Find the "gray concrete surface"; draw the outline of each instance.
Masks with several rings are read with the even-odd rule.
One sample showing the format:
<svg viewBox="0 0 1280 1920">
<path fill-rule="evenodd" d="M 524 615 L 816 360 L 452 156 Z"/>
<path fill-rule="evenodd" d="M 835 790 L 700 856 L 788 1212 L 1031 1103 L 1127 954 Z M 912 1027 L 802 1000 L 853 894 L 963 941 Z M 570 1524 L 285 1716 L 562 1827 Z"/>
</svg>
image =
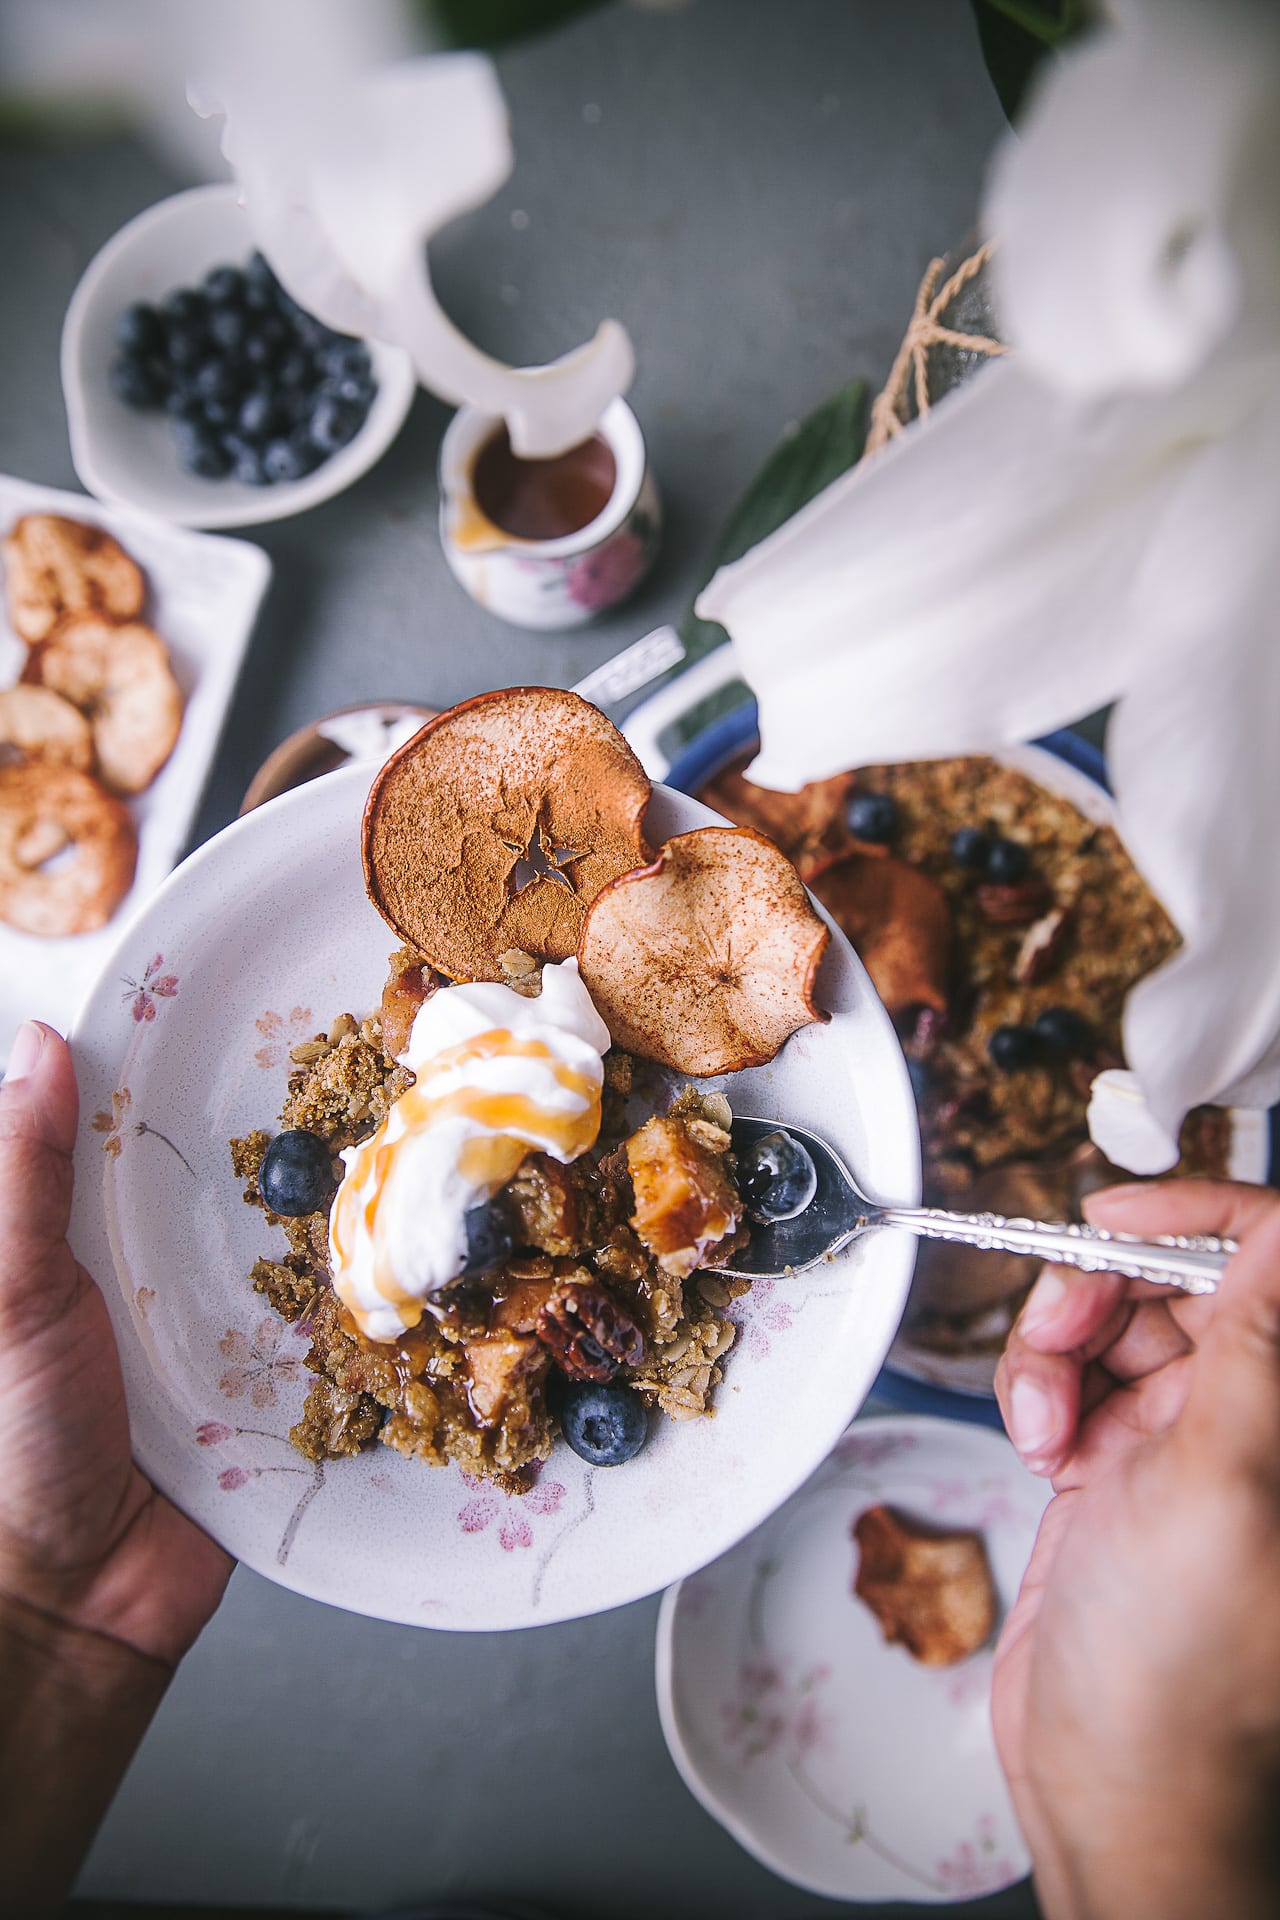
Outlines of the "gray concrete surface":
<svg viewBox="0 0 1280 1920">
<path fill-rule="evenodd" d="M 852 375 L 882 381 L 928 257 L 953 246 L 973 222 L 984 158 L 1002 123 L 974 43 L 969 9 L 957 0 L 699 0 L 673 13 L 617 4 L 501 59 L 519 161 L 514 179 L 493 203 L 443 236 L 432 257 L 444 303 L 486 346 L 525 363 L 564 351 L 612 312 L 631 328 L 640 361 L 633 397 L 665 499 L 668 531 L 659 567 L 635 603 L 584 633 L 542 638 L 503 628 L 464 598 L 437 548 L 434 460 L 447 410 L 424 395 L 382 464 L 346 495 L 299 519 L 253 531 L 277 569 L 198 822 L 200 840 L 232 818 L 253 769 L 288 730 L 330 708 L 362 698 L 408 697 L 443 705 L 488 686 L 540 679 L 566 685 L 655 623 L 680 616 L 700 578 L 720 517 L 783 431 Z M 90 1858 L 80 1891 L 96 1898 L 374 1908 L 440 1891 L 518 1895 L 578 1920 L 796 1919 L 844 1910 L 788 1887 L 749 1860 L 684 1790 L 664 1750 L 652 1692 L 654 1600 L 578 1623 L 505 1636 L 443 1637 L 342 1615 L 238 1572 L 223 1608 L 177 1679 Z M 74 486 L 57 375 L 57 339 L 65 302 L 90 255 L 125 219 L 181 184 L 140 146 L 123 141 L 0 151 L 0 256 L 7 264 L 2 316 L 0 467 L 42 482 Z M 1035 1903 L 1025 1887 L 955 1912 L 1030 1917 Z"/>
</svg>

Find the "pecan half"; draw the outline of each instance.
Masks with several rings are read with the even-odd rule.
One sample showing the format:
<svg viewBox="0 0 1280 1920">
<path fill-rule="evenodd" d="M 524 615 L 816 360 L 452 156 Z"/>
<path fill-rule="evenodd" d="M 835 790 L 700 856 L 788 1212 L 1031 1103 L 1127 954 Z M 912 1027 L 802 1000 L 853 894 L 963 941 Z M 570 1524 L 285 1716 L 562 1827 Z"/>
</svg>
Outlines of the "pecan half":
<svg viewBox="0 0 1280 1920">
<path fill-rule="evenodd" d="M 1025 985 L 1036 984 L 1048 975 L 1057 961 L 1067 933 L 1068 913 L 1065 907 L 1053 907 L 1029 926 L 1023 938 L 1013 964 L 1013 977 L 1017 983 Z"/>
<path fill-rule="evenodd" d="M 537 1316 L 536 1337 L 549 1349 L 561 1370 L 572 1379 L 602 1382 L 612 1378 L 620 1365 L 638 1366 L 644 1357 L 644 1338 L 635 1323 L 600 1286 L 572 1279 L 559 1282 Z"/>
<path fill-rule="evenodd" d="M 1014 883 L 1004 884 L 992 882 L 983 883 L 975 890 L 979 910 L 989 923 L 999 925 L 1025 925 L 1037 919 L 1052 902 L 1051 890 L 1041 881 L 1029 879 Z"/>
</svg>

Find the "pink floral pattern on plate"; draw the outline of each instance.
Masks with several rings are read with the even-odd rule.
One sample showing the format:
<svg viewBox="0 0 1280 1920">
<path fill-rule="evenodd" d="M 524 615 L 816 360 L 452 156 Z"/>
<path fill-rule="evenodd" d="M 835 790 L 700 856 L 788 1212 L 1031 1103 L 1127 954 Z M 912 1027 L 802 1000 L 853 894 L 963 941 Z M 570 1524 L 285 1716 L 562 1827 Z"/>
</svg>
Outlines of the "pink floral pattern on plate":
<svg viewBox="0 0 1280 1920">
<path fill-rule="evenodd" d="M 476 1534 L 485 1531 L 497 1522 L 497 1542 L 504 1552 L 530 1548 L 534 1543 L 533 1520 L 559 1512 L 565 1496 L 565 1488 L 560 1482 L 539 1480 L 523 1495 L 513 1495 L 463 1472 L 461 1478 L 474 1494 L 457 1513 L 457 1524 L 463 1533 Z"/>
<path fill-rule="evenodd" d="M 234 1363 L 222 1375 L 218 1383 L 219 1391 L 230 1400 L 247 1395 L 254 1408 L 274 1406 L 278 1387 L 295 1384 L 302 1377 L 303 1361 L 298 1355 L 278 1352 L 281 1340 L 291 1331 L 297 1336 L 303 1325 L 297 1322 L 292 1330 L 277 1318 L 263 1318 L 249 1334 L 229 1327 L 217 1343 L 220 1353 Z"/>
<path fill-rule="evenodd" d="M 983 1815 L 978 1820 L 974 1841 L 960 1841 L 951 1854 L 937 1863 L 936 1871 L 939 1882 L 955 1898 L 979 1896 L 998 1890 L 1018 1877 L 1012 1862 L 998 1850 L 995 1819 L 990 1815 Z"/>
<path fill-rule="evenodd" d="M 752 1284 L 750 1293 L 731 1305 L 726 1315 L 740 1329 L 734 1350 L 755 1360 L 768 1359 L 777 1336 L 790 1331 L 794 1323 L 793 1304 L 787 1296 L 783 1283 L 768 1279 L 757 1279 Z"/>
<path fill-rule="evenodd" d="M 294 1005 L 286 1016 L 271 1009 L 265 1010 L 255 1021 L 255 1026 L 265 1043 L 254 1052 L 255 1065 L 263 1069 L 277 1068 L 287 1062 L 291 1048 L 313 1036 L 314 1016 L 311 1008 Z"/>
<path fill-rule="evenodd" d="M 829 1747 L 833 1720 L 822 1704 L 821 1691 L 832 1675 L 830 1667 L 821 1661 L 805 1667 L 791 1680 L 788 1661 L 756 1656 L 740 1662 L 736 1696 L 721 1705 L 721 1719 L 726 1747 L 737 1751 L 744 1765 L 773 1750 L 783 1750 L 789 1764 L 797 1764 L 809 1755 Z"/>
<path fill-rule="evenodd" d="M 164 954 L 157 952 L 147 963 L 140 981 L 124 975 L 125 991 L 123 997 L 129 1004 L 133 1020 L 139 1024 L 153 1022 L 157 1016 L 157 1002 L 176 997 L 179 985 L 178 976 L 172 973 L 162 973 Z"/>
</svg>

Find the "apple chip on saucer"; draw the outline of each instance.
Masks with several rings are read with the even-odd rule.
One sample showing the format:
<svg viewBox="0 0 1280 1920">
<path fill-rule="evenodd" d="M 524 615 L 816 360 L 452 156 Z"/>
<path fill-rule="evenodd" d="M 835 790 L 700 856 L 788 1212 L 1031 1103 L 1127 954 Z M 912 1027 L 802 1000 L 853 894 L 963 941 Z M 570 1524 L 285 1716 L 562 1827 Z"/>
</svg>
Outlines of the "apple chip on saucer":
<svg viewBox="0 0 1280 1920">
<path fill-rule="evenodd" d="M 988 1640 L 996 1623 L 996 1595 L 982 1535 L 971 1531 L 943 1532 L 921 1526 L 885 1505 L 875 1505 L 861 1512 L 852 1530 L 860 1552 L 853 1592 L 872 1610 L 889 1643 L 902 1643 L 915 1660 L 930 1666 L 950 1666 L 970 1656 Z"/>
<path fill-rule="evenodd" d="M 0 691 L 0 765 L 16 756 L 25 761 L 35 760 L 49 764 L 70 766 L 81 772 L 91 772 L 95 759 L 92 732 L 86 716 L 59 694 L 42 686 L 18 685 Z"/>
<path fill-rule="evenodd" d="M 602 891 L 588 912 L 578 953 L 583 978 L 617 1045 L 686 1074 L 703 1077 L 766 1063 L 798 1027 L 827 1017 L 813 1002 L 813 981 L 830 936 L 791 864 L 772 842 L 752 829 L 700 828 L 669 839 L 652 865 L 624 875 Z"/>
<path fill-rule="evenodd" d="M 373 784 L 364 816 L 363 859 L 369 897 L 390 925 L 438 970 L 455 981 L 503 980 L 501 957 L 514 951 L 559 962 L 575 953 L 586 908 L 605 884 L 652 858 L 642 832 L 651 782 L 623 737 L 600 712 L 574 693 L 532 686 L 480 695 L 433 719 L 388 761 Z"/>
<path fill-rule="evenodd" d="M 152 628 L 139 622 L 117 623 L 94 614 L 79 614 L 66 619 L 50 638 L 32 647 L 22 681 L 57 692 L 88 716 L 101 779 L 116 793 L 130 795 L 144 791 L 168 760 L 182 730 L 183 698 L 170 665 L 169 649 Z"/>
<path fill-rule="evenodd" d="M 104 925 L 132 886 L 137 858 L 137 834 L 127 808 L 95 780 L 72 766 L 34 762 L 0 768 L 0 920 L 24 932 L 48 938 L 88 933 Z"/>
<path fill-rule="evenodd" d="M 141 612 L 146 592 L 143 572 L 119 543 L 99 526 L 55 515 L 38 513 L 22 515 L 0 545 L 3 556 L 9 615 L 16 632 L 30 645 L 47 638 L 67 616 L 83 613 L 99 613 L 112 620 L 130 620 Z"/>
</svg>

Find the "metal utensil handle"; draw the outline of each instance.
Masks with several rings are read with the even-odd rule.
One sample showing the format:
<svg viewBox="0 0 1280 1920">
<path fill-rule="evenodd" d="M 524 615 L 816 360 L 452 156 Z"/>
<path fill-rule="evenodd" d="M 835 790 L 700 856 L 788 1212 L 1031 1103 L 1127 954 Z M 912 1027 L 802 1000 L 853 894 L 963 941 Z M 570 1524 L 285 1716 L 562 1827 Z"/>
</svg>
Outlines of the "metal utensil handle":
<svg viewBox="0 0 1280 1920">
<path fill-rule="evenodd" d="M 959 1214 L 936 1208 L 885 1207 L 867 1210 L 866 1223 L 902 1226 L 924 1238 L 961 1242 L 988 1250 L 1002 1250 L 1068 1265 L 1087 1272 L 1110 1271 L 1180 1289 L 1191 1294 L 1207 1294 L 1216 1291 L 1224 1266 L 1238 1249 L 1236 1242 L 1209 1236 L 1154 1236 L 1148 1239 L 1113 1233 L 1086 1224 L 1048 1223 L 990 1213 Z"/>
</svg>

